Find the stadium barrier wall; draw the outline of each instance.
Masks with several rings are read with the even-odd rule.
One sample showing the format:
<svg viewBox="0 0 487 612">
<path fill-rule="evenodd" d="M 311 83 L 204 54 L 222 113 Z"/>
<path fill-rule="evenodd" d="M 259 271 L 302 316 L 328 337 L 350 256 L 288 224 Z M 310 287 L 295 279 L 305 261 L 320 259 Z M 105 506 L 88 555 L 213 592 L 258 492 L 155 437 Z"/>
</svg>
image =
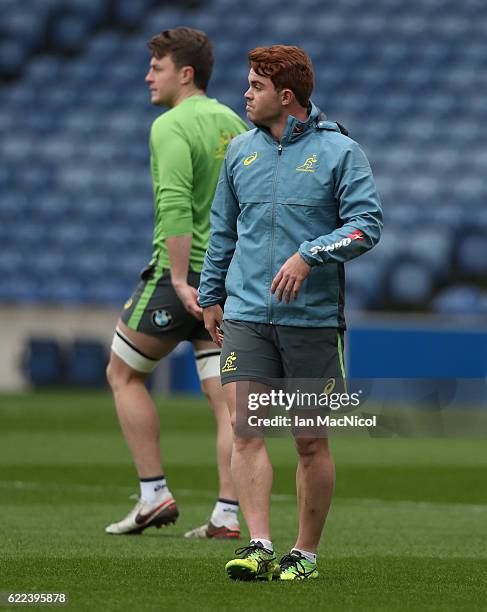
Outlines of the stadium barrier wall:
<svg viewBox="0 0 487 612">
<path fill-rule="evenodd" d="M 484 378 L 487 374 L 487 323 L 485 319 L 468 318 L 454 319 L 423 315 L 367 314 L 352 313 L 349 317 L 349 330 L 346 335 L 347 373 L 352 378 Z M 97 339 L 109 349 L 115 323 L 119 315 L 119 309 L 86 307 L 76 308 L 17 306 L 1 306 L 0 311 L 0 326 L 2 333 L 0 368 L 0 391 L 24 390 L 28 385 L 21 368 L 23 350 L 30 337 L 50 337 L 63 342 L 69 342 L 77 338 Z M 163 360 L 156 371 L 152 387 L 153 392 L 198 392 L 199 386 L 190 345 L 184 342 L 169 360 Z"/>
</svg>

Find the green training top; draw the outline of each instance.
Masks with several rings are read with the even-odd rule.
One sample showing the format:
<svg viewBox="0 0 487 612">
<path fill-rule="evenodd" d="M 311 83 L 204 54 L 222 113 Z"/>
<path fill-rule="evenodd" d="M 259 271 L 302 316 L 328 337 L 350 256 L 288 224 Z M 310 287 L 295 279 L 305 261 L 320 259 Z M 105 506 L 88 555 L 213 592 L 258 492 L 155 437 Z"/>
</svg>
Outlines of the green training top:
<svg viewBox="0 0 487 612">
<path fill-rule="evenodd" d="M 201 95 L 188 98 L 156 119 L 152 125 L 150 137 L 151 164 L 155 209 L 155 222 L 151 263 L 169 269 L 170 263 L 165 242 L 165 238 L 192 233 L 192 245 L 190 257 L 190 269 L 196 272 L 201 271 L 209 239 L 209 214 L 227 145 L 233 137 L 248 130 L 248 126 L 229 108 L 215 100 Z"/>
</svg>

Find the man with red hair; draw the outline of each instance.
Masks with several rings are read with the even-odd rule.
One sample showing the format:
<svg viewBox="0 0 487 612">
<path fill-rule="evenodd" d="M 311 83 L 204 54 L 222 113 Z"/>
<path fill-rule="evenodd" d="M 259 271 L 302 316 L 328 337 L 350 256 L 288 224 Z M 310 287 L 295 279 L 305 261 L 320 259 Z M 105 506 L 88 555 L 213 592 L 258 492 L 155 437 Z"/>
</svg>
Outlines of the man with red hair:
<svg viewBox="0 0 487 612">
<path fill-rule="evenodd" d="M 368 161 L 358 144 L 349 138 L 338 124 L 327 121 L 310 100 L 314 80 L 311 60 L 303 50 L 293 46 L 277 45 L 249 52 L 249 87 L 245 94 L 248 117 L 257 128 L 235 138 L 229 146 L 212 207 L 210 241 L 201 276 L 199 295 L 206 328 L 221 349 L 221 375 L 234 429 L 232 474 L 251 539 L 249 545 L 236 552 L 241 556 L 228 562 L 225 569 L 232 579 L 267 579 L 296 580 L 317 578 L 316 552 L 332 498 L 335 475 L 334 466 L 326 435 L 309 430 L 294 437 L 298 454 L 297 483 L 299 530 L 294 548 L 277 563 L 270 534 L 269 515 L 272 469 L 262 432 L 250 436 L 242 421 L 240 394 L 276 378 L 326 380 L 328 389 L 344 386 L 343 334 L 345 329 L 344 308 L 344 263 L 372 248 L 379 240 L 382 227 L 382 209 Z M 220 305 L 226 290 L 224 314 Z"/>
</svg>

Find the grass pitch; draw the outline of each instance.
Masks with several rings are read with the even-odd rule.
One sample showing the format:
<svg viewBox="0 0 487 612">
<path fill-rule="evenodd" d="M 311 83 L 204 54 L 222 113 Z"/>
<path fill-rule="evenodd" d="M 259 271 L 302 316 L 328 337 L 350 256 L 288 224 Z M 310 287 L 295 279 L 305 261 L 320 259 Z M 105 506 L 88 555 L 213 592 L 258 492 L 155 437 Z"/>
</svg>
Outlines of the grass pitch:
<svg viewBox="0 0 487 612">
<path fill-rule="evenodd" d="M 0 591 L 68 592 L 72 610 L 264 610 L 297 609 L 413 611 L 424 610 L 485 610 L 487 606 L 487 445 L 485 440 L 409 439 L 334 439 L 333 446 L 337 468 L 337 484 L 334 500 L 319 553 L 320 579 L 304 583 L 234 583 L 225 576 L 224 563 L 233 556 L 234 543 L 207 541 L 185 541 L 181 534 L 204 521 L 212 510 L 216 492 L 213 421 L 209 408 L 200 399 L 158 399 L 162 425 L 162 445 L 166 476 L 182 513 L 175 527 L 148 530 L 141 536 L 116 537 L 104 534 L 104 525 L 122 518 L 135 503 L 128 496 L 138 491 L 137 479 L 107 392 L 44 393 L 0 396 Z M 274 465 L 273 538 L 279 555 L 286 553 L 294 542 L 297 516 L 294 494 L 295 456 L 290 439 L 272 439 L 269 443 Z"/>
</svg>

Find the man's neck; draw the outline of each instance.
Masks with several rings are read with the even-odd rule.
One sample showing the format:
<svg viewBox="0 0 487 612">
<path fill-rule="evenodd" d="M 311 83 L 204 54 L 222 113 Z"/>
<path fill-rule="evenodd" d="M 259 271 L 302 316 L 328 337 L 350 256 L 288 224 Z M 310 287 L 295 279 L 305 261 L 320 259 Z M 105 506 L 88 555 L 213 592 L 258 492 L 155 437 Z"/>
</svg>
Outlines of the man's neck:
<svg viewBox="0 0 487 612">
<path fill-rule="evenodd" d="M 191 97 L 196 96 L 205 96 L 205 91 L 194 86 L 182 89 L 181 90 L 176 97 L 173 102 L 172 107 L 174 107 L 178 105 L 185 100 Z"/>
<path fill-rule="evenodd" d="M 287 126 L 288 118 L 291 115 L 297 119 L 302 122 L 306 121 L 309 115 L 308 110 L 300 106 L 295 106 L 291 111 L 284 115 L 280 117 L 277 122 L 268 127 L 273 137 L 278 141 L 280 141 L 285 131 Z"/>
</svg>

